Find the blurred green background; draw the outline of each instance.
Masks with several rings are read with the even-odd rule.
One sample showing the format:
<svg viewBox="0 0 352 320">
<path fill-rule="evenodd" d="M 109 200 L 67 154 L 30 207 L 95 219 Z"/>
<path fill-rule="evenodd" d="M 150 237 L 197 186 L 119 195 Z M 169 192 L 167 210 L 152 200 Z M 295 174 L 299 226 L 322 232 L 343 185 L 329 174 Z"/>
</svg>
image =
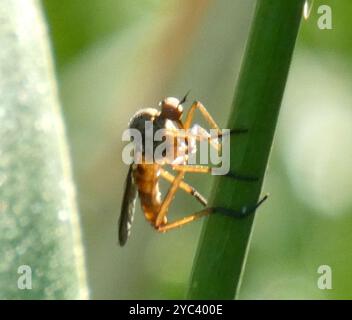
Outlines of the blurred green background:
<svg viewBox="0 0 352 320">
<path fill-rule="evenodd" d="M 133 113 L 140 108 L 155 106 L 165 96 L 182 96 L 191 88 L 190 100 L 198 99 L 204 103 L 221 126 L 225 126 L 254 7 L 255 0 L 143 0 L 42 0 L 51 38 L 78 193 L 91 298 L 97 299 L 167 299 L 184 297 L 202 222 L 197 222 L 166 234 L 156 234 L 145 220 L 138 205 L 130 240 L 124 248 L 117 246 L 117 222 L 127 167 L 121 161 L 121 135 Z M 352 166 L 352 96 L 351 29 L 352 2 L 347 0 L 315 0 L 309 20 L 302 22 L 263 190 L 271 194 L 270 200 L 258 211 L 240 297 L 244 299 L 352 299 Z M 195 201 L 180 193 L 171 208 L 171 217 L 178 218 L 199 208 Z M 317 286 L 319 265 L 329 265 L 332 269 L 332 290 L 320 290 Z M 332 30 L 318 29 L 318 7 L 324 3 L 332 8 Z M 187 175 L 187 180 L 208 196 L 211 189 L 211 178 Z"/>
</svg>

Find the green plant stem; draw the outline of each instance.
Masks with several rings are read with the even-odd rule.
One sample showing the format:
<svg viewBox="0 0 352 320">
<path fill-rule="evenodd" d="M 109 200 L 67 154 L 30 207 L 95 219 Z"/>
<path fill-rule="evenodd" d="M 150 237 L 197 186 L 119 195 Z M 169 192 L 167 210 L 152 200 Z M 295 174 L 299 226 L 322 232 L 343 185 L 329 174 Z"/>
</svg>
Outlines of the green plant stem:
<svg viewBox="0 0 352 320">
<path fill-rule="evenodd" d="M 273 139 L 281 102 L 302 14 L 304 0 L 279 1 L 275 0 L 258 0 L 255 11 L 254 18 L 239 78 L 228 128 L 249 128 L 249 134 L 231 137 L 231 171 L 242 174 L 258 177 L 258 182 L 245 182 L 237 181 L 228 177 L 219 177 L 215 183 L 213 206 L 231 208 L 237 211 L 245 206 L 254 204 L 258 201 Z M 187 298 L 194 299 L 233 299 L 239 290 L 252 228 L 254 214 L 242 219 L 237 219 L 219 214 L 213 214 L 205 221 L 194 264 Z"/>
<path fill-rule="evenodd" d="M 50 50 L 46 29 L 37 0 L 2 0 L 0 8 L 0 200 L 0 299 L 87 299 L 87 291 L 78 219 L 65 134 L 58 100 Z"/>
</svg>

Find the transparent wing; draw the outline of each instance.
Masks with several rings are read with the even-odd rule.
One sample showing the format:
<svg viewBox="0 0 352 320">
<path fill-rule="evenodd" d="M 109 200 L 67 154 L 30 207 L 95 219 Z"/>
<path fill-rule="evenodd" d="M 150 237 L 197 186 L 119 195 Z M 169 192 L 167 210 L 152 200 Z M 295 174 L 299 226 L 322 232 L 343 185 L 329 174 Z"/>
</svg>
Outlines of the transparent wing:
<svg viewBox="0 0 352 320">
<path fill-rule="evenodd" d="M 133 175 L 133 165 L 131 165 L 129 169 L 127 177 L 125 183 L 125 188 L 119 221 L 118 231 L 119 243 L 122 247 L 125 244 L 130 234 L 130 231 L 134 216 L 136 197 L 137 199 L 137 186 L 134 182 Z"/>
</svg>

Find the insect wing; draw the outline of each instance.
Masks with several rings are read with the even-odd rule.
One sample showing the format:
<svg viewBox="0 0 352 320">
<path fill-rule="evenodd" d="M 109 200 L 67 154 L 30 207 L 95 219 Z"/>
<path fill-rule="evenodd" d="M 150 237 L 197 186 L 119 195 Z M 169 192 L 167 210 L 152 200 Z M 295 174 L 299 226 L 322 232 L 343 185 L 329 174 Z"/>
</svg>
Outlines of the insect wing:
<svg viewBox="0 0 352 320">
<path fill-rule="evenodd" d="M 134 216 L 136 197 L 137 199 L 137 187 L 135 183 L 133 177 L 133 165 L 131 165 L 129 169 L 127 177 L 125 183 L 125 189 L 123 199 L 119 221 L 118 231 L 119 243 L 122 247 L 125 244 L 130 234 L 130 231 Z"/>
</svg>

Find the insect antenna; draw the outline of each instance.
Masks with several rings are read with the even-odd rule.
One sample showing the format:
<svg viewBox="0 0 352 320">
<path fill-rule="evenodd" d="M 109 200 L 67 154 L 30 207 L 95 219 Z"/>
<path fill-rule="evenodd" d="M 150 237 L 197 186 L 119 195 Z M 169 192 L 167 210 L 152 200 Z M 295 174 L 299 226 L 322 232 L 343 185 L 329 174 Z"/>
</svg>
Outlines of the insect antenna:
<svg viewBox="0 0 352 320">
<path fill-rule="evenodd" d="M 180 100 L 179 105 L 180 105 L 186 102 L 188 96 L 191 90 L 188 90 L 188 91 L 182 99 Z"/>
</svg>

